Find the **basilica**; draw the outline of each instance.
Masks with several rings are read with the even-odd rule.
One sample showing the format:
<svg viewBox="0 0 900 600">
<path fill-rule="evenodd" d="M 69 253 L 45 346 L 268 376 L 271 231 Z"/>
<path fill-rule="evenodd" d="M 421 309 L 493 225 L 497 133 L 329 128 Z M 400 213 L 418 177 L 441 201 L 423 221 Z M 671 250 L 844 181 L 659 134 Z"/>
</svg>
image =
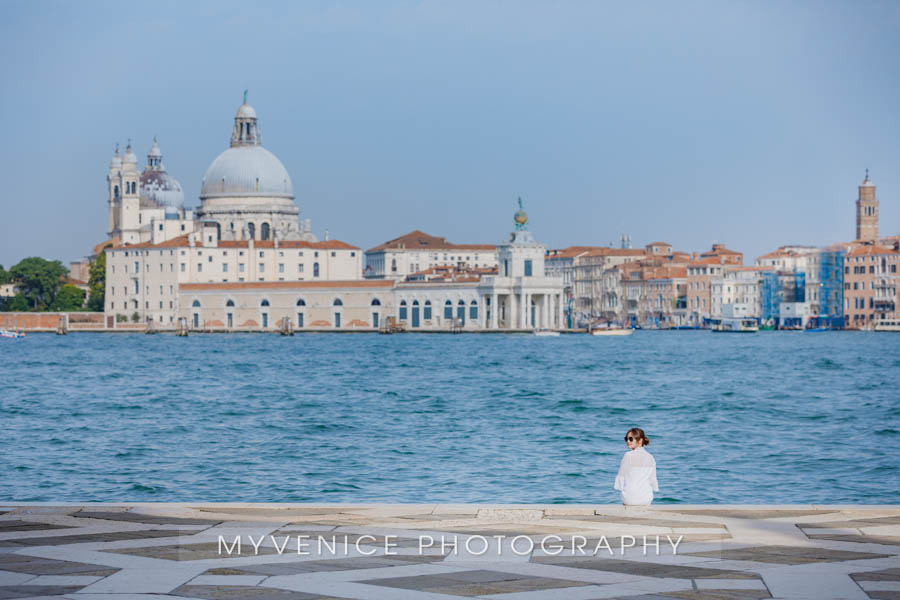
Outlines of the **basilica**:
<svg viewBox="0 0 900 600">
<path fill-rule="evenodd" d="M 200 206 L 195 212 L 184 207 L 184 195 L 180 183 L 166 171 L 158 141 L 154 138 L 144 170 L 140 171 L 130 141 L 123 156 L 117 147 L 107 174 L 109 218 L 108 239 L 114 244 L 159 243 L 197 230 L 202 222 L 214 222 L 221 240 L 257 240 L 316 241 L 308 220 L 301 225 L 298 220 L 299 210 L 295 203 L 290 176 L 280 160 L 262 145 L 262 137 L 255 109 L 248 103 L 246 91 L 243 104 L 239 107 L 233 125 L 230 146 L 212 161 L 202 179 Z"/>
<path fill-rule="evenodd" d="M 527 229 L 528 218 L 520 203 L 509 240 L 496 245 L 456 244 L 417 231 L 365 252 L 358 247 L 338 240 L 315 238 L 307 219 L 301 225 L 290 176 L 278 157 L 263 147 L 258 118 L 245 93 L 233 123 L 229 147 L 214 159 L 203 176 L 198 209 L 185 208 L 181 184 L 167 172 L 159 145 L 155 137 L 142 172 L 129 142 L 123 156 L 116 152 L 108 169 L 109 240 L 100 246 L 106 254 L 105 320 L 115 328 L 129 321 L 165 330 L 180 324 L 207 331 L 266 331 L 289 326 L 301 330 L 376 330 L 387 322 L 412 330 L 521 330 L 563 327 L 564 300 L 562 278 L 545 274 L 545 249 Z"/>
</svg>

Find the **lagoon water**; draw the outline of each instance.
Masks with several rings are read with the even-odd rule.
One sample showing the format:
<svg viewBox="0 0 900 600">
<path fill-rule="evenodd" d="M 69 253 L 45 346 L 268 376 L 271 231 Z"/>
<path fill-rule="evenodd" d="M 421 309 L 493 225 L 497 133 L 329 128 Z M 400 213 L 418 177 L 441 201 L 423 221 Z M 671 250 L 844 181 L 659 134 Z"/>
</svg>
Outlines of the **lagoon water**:
<svg viewBox="0 0 900 600">
<path fill-rule="evenodd" d="M 657 503 L 900 503 L 900 334 L 762 332 L 750 335 L 640 331 L 629 337 L 404 334 L 196 335 L 181 339 L 170 335 L 108 334 L 36 335 L 0 343 L 0 501 L 476 502 L 619 502 L 612 485 L 624 447 L 623 434 L 632 426 L 642 426 L 651 438 L 661 487 Z"/>
</svg>

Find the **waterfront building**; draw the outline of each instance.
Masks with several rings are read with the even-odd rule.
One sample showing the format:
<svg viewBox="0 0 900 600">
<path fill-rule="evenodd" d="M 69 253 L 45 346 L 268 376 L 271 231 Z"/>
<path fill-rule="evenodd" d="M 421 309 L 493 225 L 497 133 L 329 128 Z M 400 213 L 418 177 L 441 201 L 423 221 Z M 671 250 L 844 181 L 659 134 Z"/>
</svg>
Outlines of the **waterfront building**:
<svg viewBox="0 0 900 600">
<path fill-rule="evenodd" d="M 496 246 L 500 265 L 494 268 L 433 267 L 414 273 L 401 281 L 391 278 L 362 278 L 358 262 L 354 264 L 355 279 L 344 270 L 334 270 L 332 279 L 275 279 L 282 269 L 261 268 L 261 279 L 219 278 L 181 280 L 177 282 L 174 303 L 177 318 L 183 318 L 194 328 L 225 331 L 234 329 L 275 330 L 287 318 L 298 329 L 377 329 L 390 317 L 411 330 L 499 330 L 565 327 L 562 278 L 545 275 L 544 267 L 545 246 L 537 242 L 527 228 L 527 215 L 520 209 L 515 216 L 516 227 L 509 240 Z M 221 248 L 229 249 L 228 265 L 240 260 L 233 252 L 242 248 L 255 257 L 260 248 L 276 253 L 269 262 L 283 259 L 277 252 L 284 252 L 288 271 L 302 262 L 286 258 L 298 252 L 316 252 L 328 245 L 328 254 L 344 252 L 344 260 L 359 259 L 359 249 L 339 242 L 308 242 L 216 241 L 217 228 L 209 223 L 202 231 L 203 238 L 187 236 L 188 242 L 194 241 L 195 252 L 204 252 L 185 268 L 188 273 L 199 264 L 218 272 L 227 261 L 218 257 Z M 109 263 L 127 267 L 132 258 L 118 255 L 134 248 L 112 250 L 117 256 Z M 139 248 L 149 252 L 155 261 L 148 272 L 155 272 L 156 253 L 170 251 L 171 240 L 159 248 Z M 130 267 L 143 274 L 146 268 L 139 263 Z M 178 256 L 184 245 L 179 243 L 179 249 L 172 256 Z"/>
<path fill-rule="evenodd" d="M 711 314 L 711 283 L 714 278 L 722 278 L 727 266 L 740 266 L 744 263 L 742 253 L 727 249 L 724 244 L 714 243 L 711 249 L 699 255 L 695 253 L 692 259 L 686 266 L 688 283 L 687 300 L 687 314 L 688 324 L 701 327 Z"/>
<path fill-rule="evenodd" d="M 131 319 L 136 313 L 139 320 L 174 326 L 180 303 L 180 286 L 187 284 L 352 281 L 361 279 L 361 249 L 337 240 L 322 241 L 282 240 L 277 236 L 272 240 L 222 240 L 218 238 L 219 228 L 215 222 L 205 222 L 198 231 L 157 243 L 152 242 L 107 248 L 105 313 Z"/>
<path fill-rule="evenodd" d="M 177 313 L 191 328 L 218 331 L 240 330 L 277 331 L 285 318 L 297 329 L 346 329 L 378 327 L 386 314 L 395 314 L 393 287 L 395 282 L 388 280 L 358 280 L 348 281 L 289 281 L 202 283 L 181 283 L 178 288 L 179 300 Z"/>
<path fill-rule="evenodd" d="M 611 290 L 610 286 L 618 288 L 617 284 L 606 274 L 608 270 L 618 265 L 639 260 L 647 256 L 646 249 L 599 247 L 574 256 L 574 302 L 576 321 L 590 321 L 603 316 L 604 311 L 611 307 L 621 305 L 618 289 Z M 627 243 L 623 239 L 623 247 Z"/>
<path fill-rule="evenodd" d="M 900 274 L 897 267 L 900 262 L 900 242 L 890 247 L 872 244 L 859 245 L 851 249 L 844 258 L 844 327 L 851 329 L 867 329 L 873 327 L 876 321 L 896 317 L 898 302 L 897 290 L 900 286 Z"/>
<path fill-rule="evenodd" d="M 781 247 L 756 259 L 754 265 L 782 273 L 782 278 L 787 278 L 788 289 L 793 286 L 793 302 L 806 303 L 806 308 L 788 309 L 786 314 L 795 315 L 805 315 L 814 319 L 818 316 L 821 291 L 820 275 L 822 270 L 820 263 L 822 251 L 819 247 L 792 245 Z"/>
<path fill-rule="evenodd" d="M 726 268 L 721 277 L 715 277 L 710 279 L 710 315 L 715 318 L 730 317 L 739 317 L 760 318 L 760 284 L 761 272 L 767 270 L 767 267 L 731 266 Z"/>
<path fill-rule="evenodd" d="M 372 279 L 391 279 L 400 281 L 415 273 L 437 266 L 453 266 L 457 268 L 492 268 L 497 266 L 497 249 L 495 245 L 485 244 L 455 244 L 448 242 L 446 238 L 433 236 L 418 230 L 409 233 L 381 244 L 365 252 L 365 277 Z"/>
</svg>

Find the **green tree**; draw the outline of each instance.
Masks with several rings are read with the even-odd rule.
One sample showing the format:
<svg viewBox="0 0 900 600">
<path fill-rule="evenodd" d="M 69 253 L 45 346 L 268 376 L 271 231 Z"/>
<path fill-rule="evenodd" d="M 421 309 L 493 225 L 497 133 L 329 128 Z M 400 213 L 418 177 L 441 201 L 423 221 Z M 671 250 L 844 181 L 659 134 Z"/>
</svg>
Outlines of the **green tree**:
<svg viewBox="0 0 900 600">
<path fill-rule="evenodd" d="M 10 299 L 6 301 L 4 310 L 10 312 L 24 312 L 29 310 L 28 303 L 24 295 L 20 292 Z"/>
<path fill-rule="evenodd" d="M 70 312 L 83 310 L 85 295 L 85 291 L 72 284 L 65 284 L 60 289 L 51 307 L 51 310 L 62 312 Z"/>
<path fill-rule="evenodd" d="M 6 284 L 11 282 L 11 277 L 9 273 L 4 269 L 2 265 L 0 265 L 0 284 Z"/>
<path fill-rule="evenodd" d="M 60 261 L 49 261 L 39 257 L 28 257 L 11 268 L 9 272 L 27 301 L 30 310 L 45 310 L 53 304 L 60 287 L 60 279 L 69 272 Z"/>
<path fill-rule="evenodd" d="M 105 298 L 106 252 L 101 252 L 94 261 L 91 262 L 89 270 L 89 294 L 87 306 L 88 310 L 100 312 L 104 311 Z"/>
</svg>

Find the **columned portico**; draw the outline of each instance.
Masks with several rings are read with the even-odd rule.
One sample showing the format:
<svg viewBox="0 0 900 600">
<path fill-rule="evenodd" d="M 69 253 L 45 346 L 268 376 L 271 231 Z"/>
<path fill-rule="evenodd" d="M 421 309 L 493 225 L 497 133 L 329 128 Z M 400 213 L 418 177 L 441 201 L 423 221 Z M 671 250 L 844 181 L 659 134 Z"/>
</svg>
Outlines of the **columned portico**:
<svg viewBox="0 0 900 600">
<path fill-rule="evenodd" d="M 561 315 L 563 281 L 561 276 L 546 276 L 544 265 L 545 247 L 537 242 L 527 228 L 527 215 L 522 209 L 520 200 L 520 209 L 515 216 L 516 226 L 508 241 L 498 245 L 498 275 L 483 276 L 478 285 L 480 295 L 485 298 L 490 297 L 491 314 L 488 326 L 492 329 L 513 329 L 550 328 L 562 325 L 562 319 L 554 317 L 553 311 L 558 310 Z"/>
</svg>

